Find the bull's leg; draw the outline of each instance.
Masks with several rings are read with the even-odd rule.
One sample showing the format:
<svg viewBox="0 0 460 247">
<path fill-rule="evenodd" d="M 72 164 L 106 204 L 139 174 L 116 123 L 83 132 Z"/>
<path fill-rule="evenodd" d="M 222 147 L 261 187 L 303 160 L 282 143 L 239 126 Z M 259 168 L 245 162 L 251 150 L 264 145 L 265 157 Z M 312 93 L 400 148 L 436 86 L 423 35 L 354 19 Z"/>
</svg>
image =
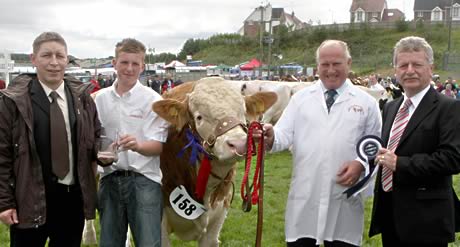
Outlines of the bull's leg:
<svg viewBox="0 0 460 247">
<path fill-rule="evenodd" d="M 219 238 L 220 232 L 223 226 L 223 224 L 227 215 L 227 209 L 222 206 L 221 208 L 216 208 L 214 212 L 210 215 L 206 233 L 204 234 L 202 238 L 199 239 L 199 247 L 218 247 L 220 243 Z"/>
<path fill-rule="evenodd" d="M 161 227 L 161 239 L 162 247 L 169 247 L 171 246 L 169 238 L 169 233 L 168 229 L 167 216 L 165 212 L 163 212 L 162 222 Z"/>
<path fill-rule="evenodd" d="M 85 220 L 85 222 L 82 239 L 82 244 L 85 245 L 92 245 L 97 244 L 96 233 L 94 225 L 94 220 Z"/>
</svg>

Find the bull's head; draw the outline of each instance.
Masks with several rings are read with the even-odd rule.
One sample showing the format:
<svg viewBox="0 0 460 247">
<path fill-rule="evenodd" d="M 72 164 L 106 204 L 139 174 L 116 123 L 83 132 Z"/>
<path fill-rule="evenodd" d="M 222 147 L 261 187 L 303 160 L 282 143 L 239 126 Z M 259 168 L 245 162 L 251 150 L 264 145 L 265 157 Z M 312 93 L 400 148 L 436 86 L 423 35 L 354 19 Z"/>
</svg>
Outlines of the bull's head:
<svg viewBox="0 0 460 247">
<path fill-rule="evenodd" d="M 190 90 L 185 97 L 173 97 L 155 102 L 152 109 L 160 116 L 172 124 L 176 129 L 180 130 L 185 127 L 190 127 L 199 135 L 203 142 L 203 146 L 216 158 L 221 161 L 232 159 L 236 159 L 246 152 L 246 135 L 245 126 L 247 122 L 262 114 L 276 102 L 276 94 L 270 92 L 262 93 L 258 93 L 251 96 L 243 97 L 240 92 L 230 87 L 223 79 L 214 77 L 202 79 L 189 86 Z M 252 119 L 245 119 L 248 115 Z"/>
</svg>

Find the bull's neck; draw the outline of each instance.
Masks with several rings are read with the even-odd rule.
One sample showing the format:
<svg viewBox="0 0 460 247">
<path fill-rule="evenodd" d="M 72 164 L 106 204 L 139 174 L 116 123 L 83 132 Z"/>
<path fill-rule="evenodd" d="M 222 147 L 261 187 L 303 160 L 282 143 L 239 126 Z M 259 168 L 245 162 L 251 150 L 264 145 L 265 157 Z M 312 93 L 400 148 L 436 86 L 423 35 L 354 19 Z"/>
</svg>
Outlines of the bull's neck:
<svg viewBox="0 0 460 247">
<path fill-rule="evenodd" d="M 218 177 L 222 178 L 222 179 L 226 177 L 228 173 L 231 169 L 236 163 L 237 162 L 222 162 L 215 160 L 211 160 L 211 168 L 212 166 L 211 172 Z M 212 177 L 214 177 L 213 175 Z"/>
<path fill-rule="evenodd" d="M 210 174 L 209 176 L 205 194 L 205 200 L 209 200 L 209 196 L 218 188 L 219 184 L 223 183 L 229 173 L 236 164 L 236 162 L 220 162 L 212 159 L 211 163 L 211 167 L 212 167 L 211 171 L 212 175 Z M 217 193 L 221 193 L 223 192 L 219 192 Z"/>
</svg>

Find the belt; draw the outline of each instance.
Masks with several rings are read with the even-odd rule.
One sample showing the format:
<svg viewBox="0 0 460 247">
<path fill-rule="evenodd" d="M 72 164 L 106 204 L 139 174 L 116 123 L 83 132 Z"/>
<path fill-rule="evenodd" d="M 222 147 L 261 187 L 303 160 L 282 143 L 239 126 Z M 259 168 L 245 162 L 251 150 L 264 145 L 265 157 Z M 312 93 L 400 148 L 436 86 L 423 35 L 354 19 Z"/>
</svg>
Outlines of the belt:
<svg viewBox="0 0 460 247">
<path fill-rule="evenodd" d="M 132 176 L 134 176 L 138 174 L 138 173 L 134 171 L 128 170 L 117 170 L 111 173 L 115 176 L 127 177 Z"/>
<path fill-rule="evenodd" d="M 58 183 L 56 183 L 56 188 L 58 191 L 71 192 L 80 191 L 80 186 L 76 184 L 69 185 Z"/>
</svg>

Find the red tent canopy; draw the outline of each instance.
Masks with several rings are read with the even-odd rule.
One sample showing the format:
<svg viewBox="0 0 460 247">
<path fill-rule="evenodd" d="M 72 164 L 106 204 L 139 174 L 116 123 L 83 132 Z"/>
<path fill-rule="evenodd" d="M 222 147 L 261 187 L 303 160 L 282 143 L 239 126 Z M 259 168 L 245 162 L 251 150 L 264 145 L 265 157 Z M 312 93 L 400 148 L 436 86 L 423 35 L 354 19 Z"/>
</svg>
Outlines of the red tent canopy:
<svg viewBox="0 0 460 247">
<path fill-rule="evenodd" d="M 242 66 L 240 66 L 240 70 L 254 70 L 252 69 L 257 68 L 261 66 L 261 62 L 258 60 L 254 58 L 255 59 L 250 60 L 247 64 L 245 64 Z"/>
</svg>

